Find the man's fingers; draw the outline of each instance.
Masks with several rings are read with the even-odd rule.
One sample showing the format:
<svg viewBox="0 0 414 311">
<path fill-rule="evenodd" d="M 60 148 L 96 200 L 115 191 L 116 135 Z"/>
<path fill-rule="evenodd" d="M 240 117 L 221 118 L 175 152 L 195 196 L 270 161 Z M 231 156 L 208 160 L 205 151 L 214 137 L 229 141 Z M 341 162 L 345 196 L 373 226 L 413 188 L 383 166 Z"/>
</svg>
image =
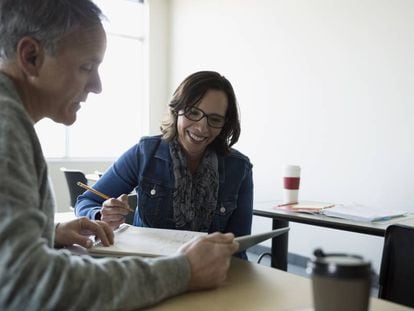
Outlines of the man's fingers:
<svg viewBox="0 0 414 311">
<path fill-rule="evenodd" d="M 90 248 L 94 245 L 93 244 L 92 240 L 85 236 L 79 235 L 73 237 L 74 243 L 82 246 L 86 248 Z"/>
<path fill-rule="evenodd" d="M 100 240 L 104 246 L 108 246 L 113 243 L 113 238 L 114 236 L 112 231 L 106 223 L 101 221 L 102 222 L 94 222 L 90 221 L 87 219 L 83 219 L 83 221 L 81 221 L 81 229 L 84 230 L 89 230 L 93 232 L 94 232 L 95 236 Z"/>
<path fill-rule="evenodd" d="M 240 246 L 238 242 L 234 240 L 234 241 L 231 246 L 232 254 L 238 252 L 239 248 L 239 246 Z"/>
<path fill-rule="evenodd" d="M 227 254 L 232 254 L 237 252 L 239 248 L 239 244 L 234 238 L 234 234 L 232 233 L 220 234 L 222 233 L 215 233 L 208 235 L 205 237 L 207 241 L 211 242 L 216 244 L 216 247 L 219 247 L 223 249 L 223 251 L 229 253 Z"/>
<path fill-rule="evenodd" d="M 105 223 L 102 221 L 96 221 L 103 229 L 105 233 L 105 234 L 108 238 L 110 244 L 113 244 L 114 242 L 114 233 L 110 226 Z"/>
<path fill-rule="evenodd" d="M 234 240 L 230 243 L 221 243 L 213 242 L 216 243 L 216 247 L 219 247 L 223 249 L 223 252 L 225 252 L 230 255 L 231 255 L 237 252 L 239 248 L 239 243 L 237 242 L 233 239 Z"/>
<path fill-rule="evenodd" d="M 211 288 L 217 287 L 225 281 L 230 263 L 231 256 L 238 248 L 238 244 L 234 239 L 234 234 L 227 234 L 215 233 L 195 240 L 191 243 L 186 245 L 180 249 L 187 257 L 190 262 L 192 272 L 189 287 L 190 289 Z"/>
<path fill-rule="evenodd" d="M 206 239 L 213 242 L 220 243 L 232 243 L 234 239 L 234 234 L 232 233 L 228 233 L 224 234 L 217 232 L 216 232 L 206 236 Z"/>
</svg>

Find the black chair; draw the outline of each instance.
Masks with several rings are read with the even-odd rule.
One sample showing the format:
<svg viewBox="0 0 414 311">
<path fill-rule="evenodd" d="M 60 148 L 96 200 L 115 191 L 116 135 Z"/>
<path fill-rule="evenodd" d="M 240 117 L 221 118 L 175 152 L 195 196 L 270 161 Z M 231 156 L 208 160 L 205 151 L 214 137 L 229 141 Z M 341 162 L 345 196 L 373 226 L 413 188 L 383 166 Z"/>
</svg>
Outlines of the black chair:
<svg viewBox="0 0 414 311">
<path fill-rule="evenodd" d="M 73 209 L 76 203 L 78 196 L 82 194 L 85 190 L 79 186 L 78 187 L 77 182 L 81 182 L 85 184 L 87 184 L 87 180 L 84 173 L 82 171 L 63 168 L 60 169 L 64 172 L 68 187 L 70 196 L 70 205 L 72 209 Z"/>
<path fill-rule="evenodd" d="M 379 298 L 387 300 L 414 308 L 414 227 L 402 225 L 391 225 L 386 230 L 380 271 L 379 286 Z"/>
</svg>

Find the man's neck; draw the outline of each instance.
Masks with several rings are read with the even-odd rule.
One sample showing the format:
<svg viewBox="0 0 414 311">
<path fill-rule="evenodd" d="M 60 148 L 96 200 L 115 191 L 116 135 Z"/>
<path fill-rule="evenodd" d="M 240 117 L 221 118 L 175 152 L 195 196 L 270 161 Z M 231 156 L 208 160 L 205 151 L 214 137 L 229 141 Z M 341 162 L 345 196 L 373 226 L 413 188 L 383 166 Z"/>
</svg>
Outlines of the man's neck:
<svg viewBox="0 0 414 311">
<path fill-rule="evenodd" d="M 17 93 L 25 108 L 28 114 L 34 123 L 38 122 L 42 118 L 39 114 L 38 108 L 35 108 L 36 96 L 30 94 L 31 87 L 27 77 L 24 73 L 19 70 L 18 66 L 17 66 L 13 62 L 9 63 L 0 63 L 0 72 L 9 77 L 13 83 Z"/>
</svg>

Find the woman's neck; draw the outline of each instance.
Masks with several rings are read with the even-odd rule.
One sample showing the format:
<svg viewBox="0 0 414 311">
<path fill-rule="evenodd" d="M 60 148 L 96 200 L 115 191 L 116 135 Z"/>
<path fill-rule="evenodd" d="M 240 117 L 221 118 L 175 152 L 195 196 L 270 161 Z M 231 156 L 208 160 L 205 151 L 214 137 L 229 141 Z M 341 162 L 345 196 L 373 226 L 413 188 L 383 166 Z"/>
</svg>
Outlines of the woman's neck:
<svg viewBox="0 0 414 311">
<path fill-rule="evenodd" d="M 201 160 L 201 157 L 191 157 L 187 156 L 187 164 L 188 168 L 191 173 L 191 174 L 195 174 L 195 171 L 196 173 L 198 167 Z"/>
</svg>

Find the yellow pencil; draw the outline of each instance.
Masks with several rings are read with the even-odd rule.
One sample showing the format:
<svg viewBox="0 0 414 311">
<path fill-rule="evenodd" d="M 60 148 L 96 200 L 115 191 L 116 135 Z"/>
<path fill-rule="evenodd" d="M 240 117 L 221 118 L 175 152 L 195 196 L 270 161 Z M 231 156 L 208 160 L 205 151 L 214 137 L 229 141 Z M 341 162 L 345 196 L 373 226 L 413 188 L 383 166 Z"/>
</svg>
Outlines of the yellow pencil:
<svg viewBox="0 0 414 311">
<path fill-rule="evenodd" d="M 85 189 L 90 191 L 95 194 L 101 197 L 106 200 L 109 199 L 110 199 L 110 197 L 96 190 L 81 182 L 77 182 L 77 185 Z M 134 210 L 133 210 L 128 206 L 127 208 L 130 212 L 134 212 Z"/>
</svg>

